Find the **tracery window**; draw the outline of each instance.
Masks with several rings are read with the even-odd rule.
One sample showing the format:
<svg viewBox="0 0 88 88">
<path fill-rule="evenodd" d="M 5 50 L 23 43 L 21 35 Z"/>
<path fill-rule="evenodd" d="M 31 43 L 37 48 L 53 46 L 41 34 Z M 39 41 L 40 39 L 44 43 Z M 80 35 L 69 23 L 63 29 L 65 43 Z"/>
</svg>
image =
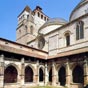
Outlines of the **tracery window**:
<svg viewBox="0 0 88 88">
<path fill-rule="evenodd" d="M 83 21 L 81 21 L 77 23 L 76 28 L 76 40 L 83 39 L 84 37 L 84 25 Z"/>
</svg>

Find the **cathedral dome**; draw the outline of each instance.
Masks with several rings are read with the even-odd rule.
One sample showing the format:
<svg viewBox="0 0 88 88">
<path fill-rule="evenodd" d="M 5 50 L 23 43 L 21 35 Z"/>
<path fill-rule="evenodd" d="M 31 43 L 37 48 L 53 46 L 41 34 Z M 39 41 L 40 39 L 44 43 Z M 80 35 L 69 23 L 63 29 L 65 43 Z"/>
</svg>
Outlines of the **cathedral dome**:
<svg viewBox="0 0 88 88">
<path fill-rule="evenodd" d="M 40 29 L 46 27 L 46 26 L 55 25 L 60 25 L 61 24 L 62 25 L 68 22 L 64 19 L 60 18 L 51 18 L 53 19 L 49 19 Z"/>
<path fill-rule="evenodd" d="M 81 16 L 86 14 L 87 12 L 88 14 L 88 0 L 81 0 L 79 4 L 75 7 L 70 16 L 70 21 L 74 20 L 75 19 L 80 17 Z"/>
<path fill-rule="evenodd" d="M 60 18 L 53 18 L 51 19 L 50 19 L 46 22 L 44 24 L 41 28 L 40 26 L 39 33 L 43 32 L 43 34 L 47 32 L 53 31 L 52 30 L 57 28 L 67 23 L 68 22 L 64 19 Z"/>
</svg>

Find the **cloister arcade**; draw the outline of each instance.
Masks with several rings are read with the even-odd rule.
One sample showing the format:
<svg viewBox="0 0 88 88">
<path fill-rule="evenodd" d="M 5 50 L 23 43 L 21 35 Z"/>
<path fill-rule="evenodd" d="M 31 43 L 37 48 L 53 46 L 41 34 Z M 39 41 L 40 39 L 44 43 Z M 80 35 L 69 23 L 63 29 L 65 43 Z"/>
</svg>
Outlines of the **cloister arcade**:
<svg viewBox="0 0 88 88">
<path fill-rule="evenodd" d="M 87 59 L 82 59 L 83 61 L 74 62 L 76 61 L 69 62 L 72 60 L 69 60 L 65 58 L 65 59 L 61 61 L 57 60 L 56 61 L 52 60 L 45 62 L 47 61 L 41 62 L 42 61 L 35 59 L 37 60 L 26 62 L 25 58 L 19 59 L 21 60 L 17 62 L 17 61 L 4 60 L 6 57 L 3 55 L 0 56 L 0 57 L 2 61 L 0 64 L 1 64 L 0 69 L 1 70 L 0 73 L 2 78 L 1 81 L 2 79 L 2 84 L 6 85 L 4 86 L 11 85 L 12 85 L 20 83 L 20 86 L 25 86 L 30 85 L 28 86 L 39 85 L 48 85 L 67 86 L 76 84 L 80 85 L 79 84 L 85 85 L 87 81 L 88 76 L 87 75 L 87 67 L 88 69 L 87 63 Z M 19 88 L 18 86 L 17 88 Z"/>
<path fill-rule="evenodd" d="M 67 75 L 66 70 L 67 68 L 63 66 L 61 66 L 58 71 L 56 68 L 56 73 L 58 73 L 55 75 L 53 75 L 55 72 L 52 71 L 54 71 L 53 68 L 50 69 L 47 76 L 48 78 L 48 83 L 49 81 L 51 85 L 53 81 L 53 76 L 56 76 L 57 77 L 56 80 L 57 78 L 56 82 L 60 84 L 58 85 L 65 86 L 66 84 L 67 78 L 66 77 Z M 4 70 L 4 83 L 17 83 L 18 81 L 18 76 L 19 74 L 17 73 L 20 73 L 19 70 L 16 69 L 16 67 L 10 64 L 10 65 L 7 66 Z M 77 65 L 73 68 L 72 72 L 71 76 L 72 74 L 73 83 L 84 83 L 83 79 L 84 81 L 84 74 L 83 67 L 79 65 Z M 31 83 L 35 82 L 34 75 L 35 73 L 36 75 L 36 69 L 35 72 L 33 68 L 30 68 L 32 67 L 28 65 L 28 66 L 25 67 L 24 72 L 24 83 Z M 38 69 L 38 75 L 37 76 L 39 77 L 37 81 L 40 81 L 37 83 L 41 82 L 39 83 L 44 82 L 45 82 L 45 69 L 41 67 Z M 22 67 L 21 71 L 23 69 Z"/>
</svg>

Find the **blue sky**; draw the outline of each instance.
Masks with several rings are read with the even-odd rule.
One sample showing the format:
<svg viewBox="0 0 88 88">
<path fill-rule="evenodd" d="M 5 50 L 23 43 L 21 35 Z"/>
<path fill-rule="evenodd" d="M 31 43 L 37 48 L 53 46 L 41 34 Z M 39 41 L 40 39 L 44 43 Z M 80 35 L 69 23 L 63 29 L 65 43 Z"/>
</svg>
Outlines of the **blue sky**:
<svg viewBox="0 0 88 88">
<path fill-rule="evenodd" d="M 31 6 L 29 7 L 33 10 L 38 4 L 41 8 L 42 7 L 44 13 L 48 16 L 52 18 L 57 17 L 63 18 L 67 20 L 69 20 L 69 17 L 71 12 L 74 8 L 81 0 L 0 0 L 0 37 L 3 38 L 8 39 L 14 41 L 16 40 L 16 36 L 17 20 L 17 16 L 19 15 L 26 5 Z"/>
</svg>

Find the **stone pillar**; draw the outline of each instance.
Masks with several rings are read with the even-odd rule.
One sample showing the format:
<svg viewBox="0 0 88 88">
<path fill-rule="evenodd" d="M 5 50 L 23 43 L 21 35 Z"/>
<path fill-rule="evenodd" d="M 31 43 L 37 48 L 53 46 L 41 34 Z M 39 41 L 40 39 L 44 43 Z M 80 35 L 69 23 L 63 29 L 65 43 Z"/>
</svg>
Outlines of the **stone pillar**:
<svg viewBox="0 0 88 88">
<path fill-rule="evenodd" d="M 3 53 L 0 57 L 0 88 L 4 88 L 4 56 Z"/>
<path fill-rule="evenodd" d="M 36 65 L 36 67 L 34 75 L 34 82 L 37 84 L 35 85 L 39 85 L 39 60 L 37 60 Z"/>
<path fill-rule="evenodd" d="M 47 63 L 45 63 L 45 85 L 49 84 L 48 83 L 48 72 L 47 67 Z"/>
<path fill-rule="evenodd" d="M 25 71 L 24 73 L 25 69 L 25 59 L 23 57 L 21 60 L 21 88 L 24 88 L 25 74 Z"/>
<path fill-rule="evenodd" d="M 70 88 L 71 78 L 71 73 L 69 61 L 67 59 L 66 68 L 66 86 L 68 86 L 68 88 Z"/>
<path fill-rule="evenodd" d="M 60 86 L 59 78 L 58 69 L 57 71 L 56 78 L 56 82 L 57 86 Z"/>
<path fill-rule="evenodd" d="M 55 86 L 56 86 L 56 73 L 55 62 L 53 60 L 52 65 L 52 85 Z"/>
<path fill-rule="evenodd" d="M 88 83 L 88 62 L 86 58 L 84 61 L 84 85 L 87 85 Z"/>
</svg>

